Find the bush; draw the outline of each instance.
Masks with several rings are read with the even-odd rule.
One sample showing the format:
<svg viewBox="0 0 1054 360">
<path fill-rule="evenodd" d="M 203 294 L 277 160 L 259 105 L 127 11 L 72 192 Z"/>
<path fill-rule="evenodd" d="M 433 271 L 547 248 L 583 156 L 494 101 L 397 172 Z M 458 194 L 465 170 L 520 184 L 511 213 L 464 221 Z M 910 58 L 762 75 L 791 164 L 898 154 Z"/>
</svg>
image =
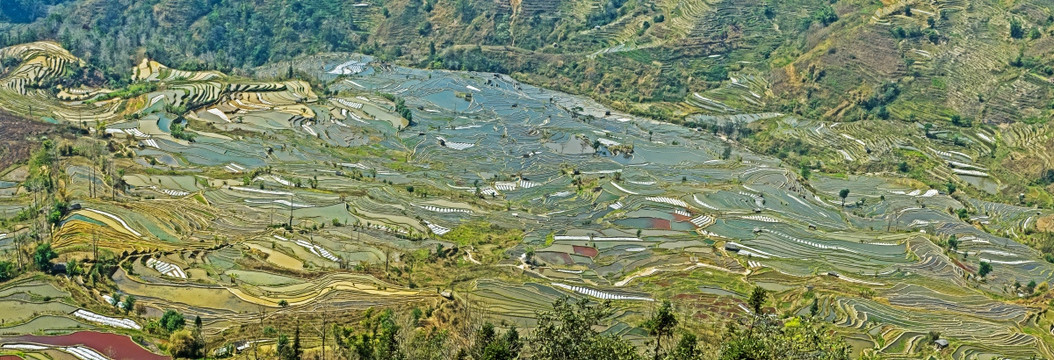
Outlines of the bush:
<svg viewBox="0 0 1054 360">
<path fill-rule="evenodd" d="M 204 356 L 205 342 L 199 332 L 194 332 L 184 329 L 172 333 L 169 339 L 169 351 L 175 358 L 191 358 L 196 359 Z"/>
<path fill-rule="evenodd" d="M 186 132 L 184 125 L 173 122 L 170 126 L 171 135 L 175 138 L 183 140 L 190 142 L 194 142 L 195 135 L 192 133 Z"/>
<path fill-rule="evenodd" d="M 1011 20 L 1010 25 L 1010 37 L 1016 39 L 1021 39 L 1024 35 L 1024 31 L 1022 23 L 1018 20 L 1014 19 L 1016 20 Z"/>
<path fill-rule="evenodd" d="M 173 310 L 167 310 L 163 315 L 160 321 L 160 325 L 166 330 L 170 332 L 174 332 L 183 329 L 185 326 L 185 320 L 182 314 Z"/>
<path fill-rule="evenodd" d="M 816 21 L 826 26 L 827 26 L 839 19 L 833 8 L 829 6 L 824 6 L 815 13 L 813 17 Z"/>
<path fill-rule="evenodd" d="M 957 114 L 951 116 L 951 121 L 953 125 L 961 127 L 971 127 L 972 125 L 972 120 L 968 118 L 965 118 Z"/>
<path fill-rule="evenodd" d="M 992 266 L 990 262 L 982 261 L 979 266 L 978 273 L 979 276 L 984 277 L 992 271 Z"/>
<path fill-rule="evenodd" d="M 0 261 L 0 281 L 4 281 L 8 280 L 12 278 L 16 275 L 15 268 L 15 264 L 9 261 Z"/>
<path fill-rule="evenodd" d="M 43 243 L 38 246 L 35 251 L 33 255 L 34 263 L 39 270 L 44 271 L 48 271 L 51 269 L 51 265 L 50 261 L 58 256 L 52 249 L 50 243 Z"/>
<path fill-rule="evenodd" d="M 553 311 L 537 313 L 538 325 L 529 342 L 535 359 L 642 359 L 637 350 L 630 342 L 615 335 L 603 334 L 595 329 L 601 320 L 610 316 L 612 312 L 610 302 L 605 302 L 598 305 L 583 301 L 572 303 L 565 298 L 555 302 Z"/>
</svg>

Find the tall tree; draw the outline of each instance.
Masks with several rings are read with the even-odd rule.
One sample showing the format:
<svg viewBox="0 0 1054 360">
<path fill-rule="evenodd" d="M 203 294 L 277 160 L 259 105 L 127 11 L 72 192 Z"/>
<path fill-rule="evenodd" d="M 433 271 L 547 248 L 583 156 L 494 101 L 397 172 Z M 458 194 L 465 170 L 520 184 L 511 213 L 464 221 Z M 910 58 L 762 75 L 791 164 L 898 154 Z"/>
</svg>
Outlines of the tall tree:
<svg viewBox="0 0 1054 360">
<path fill-rule="evenodd" d="M 534 359 L 545 360 L 630 360 L 641 359 L 640 355 L 632 344 L 617 336 L 602 334 L 595 329 L 601 321 L 611 315 L 611 306 L 609 301 L 598 304 L 592 304 L 584 300 L 572 303 L 567 299 L 561 299 L 556 302 L 552 311 L 538 312 L 537 317 L 537 327 L 529 342 Z"/>
<path fill-rule="evenodd" d="M 521 347 L 521 342 L 518 332 L 514 325 L 502 336 L 500 337 L 493 324 L 486 322 L 483 326 L 476 331 L 474 342 L 469 352 L 473 360 L 510 360 L 518 357 Z"/>
<path fill-rule="evenodd" d="M 655 314 L 643 324 L 643 327 L 649 331 L 649 334 L 655 337 L 654 359 L 658 360 L 662 358 L 664 352 L 662 346 L 662 340 L 673 338 L 673 334 L 678 322 L 673 312 L 672 305 L 669 300 L 664 300 Z"/>
<path fill-rule="evenodd" d="M 40 243 L 36 249 L 33 258 L 35 266 L 41 271 L 50 271 L 51 267 L 51 260 L 57 257 L 57 254 L 52 249 L 50 243 Z"/>
<path fill-rule="evenodd" d="M 763 314 L 763 308 L 766 301 L 768 295 L 767 291 L 759 286 L 755 286 L 752 291 L 750 296 L 748 302 L 755 315 L 759 316 Z"/>
</svg>

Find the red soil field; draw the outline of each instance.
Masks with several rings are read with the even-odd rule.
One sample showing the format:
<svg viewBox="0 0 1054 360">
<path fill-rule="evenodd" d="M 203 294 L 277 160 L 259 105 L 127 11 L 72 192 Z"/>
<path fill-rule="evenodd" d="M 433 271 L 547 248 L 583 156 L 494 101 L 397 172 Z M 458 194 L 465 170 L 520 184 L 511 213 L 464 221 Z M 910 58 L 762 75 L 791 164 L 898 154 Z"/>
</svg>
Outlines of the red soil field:
<svg viewBox="0 0 1054 360">
<path fill-rule="evenodd" d="M 652 221 L 651 228 L 656 229 L 663 229 L 667 230 L 671 229 L 671 222 L 668 220 L 655 218 L 657 219 L 652 219 Z"/>
<path fill-rule="evenodd" d="M 155 354 L 138 345 L 128 336 L 116 334 L 87 331 L 82 331 L 70 334 L 54 336 L 42 336 L 28 335 L 2 339 L 0 343 L 33 343 L 56 346 L 72 346 L 79 345 L 91 348 L 115 360 L 169 360 L 170 357 Z"/>
<path fill-rule="evenodd" d="M 672 213 L 674 220 L 680 222 L 690 221 L 692 217 L 688 216 L 686 216 L 676 213 Z"/>
<path fill-rule="evenodd" d="M 590 258 L 598 256 L 598 250 L 594 248 L 581 246 L 573 245 L 574 252 L 579 255 L 590 257 Z"/>
</svg>

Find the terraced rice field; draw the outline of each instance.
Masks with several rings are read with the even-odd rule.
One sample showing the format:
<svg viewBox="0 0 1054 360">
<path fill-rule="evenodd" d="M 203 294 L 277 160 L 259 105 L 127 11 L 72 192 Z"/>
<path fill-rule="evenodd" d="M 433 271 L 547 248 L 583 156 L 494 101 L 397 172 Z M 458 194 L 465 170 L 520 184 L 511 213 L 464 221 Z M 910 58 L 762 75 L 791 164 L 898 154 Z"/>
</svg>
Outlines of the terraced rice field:
<svg viewBox="0 0 1054 360">
<path fill-rule="evenodd" d="M 74 156 L 64 159 L 73 201 L 81 206 L 56 223 L 52 243 L 64 258 L 91 259 L 94 247 L 123 263 L 109 278 L 114 292 L 135 297 L 146 315 L 120 313 L 98 293 L 73 292 L 79 285 L 30 279 L 1 288 L 0 333 L 91 328 L 130 332 L 167 308 L 202 318 L 209 335 L 259 323 L 258 313 L 308 314 L 326 306 L 336 312 L 459 301 L 484 318 L 532 327 L 535 312 L 564 297 L 614 301 L 617 311 L 609 331 L 640 340 L 640 321 L 656 300 L 670 299 L 694 311 L 692 321 L 715 321 L 743 313 L 750 284 L 759 284 L 775 292 L 780 313 L 807 312 L 811 297 L 819 298 L 820 316 L 852 339 L 857 351 L 869 350 L 909 358 L 927 332 L 936 330 L 953 343 L 949 356 L 955 359 L 1051 356 L 1050 319 L 1008 290 L 1015 283 L 1054 281 L 1054 267 L 1014 235 L 1034 230 L 1047 211 L 981 200 L 883 176 L 813 176 L 806 181 L 778 159 L 736 149 L 736 161 L 719 156 L 731 143 L 711 134 L 617 112 L 586 99 L 522 84 L 506 75 L 380 67 L 360 57 L 335 55 L 292 62 L 298 71 L 317 75 L 328 88 L 318 90 L 301 80 L 247 80 L 210 72 L 186 72 L 146 60 L 133 71 L 136 81 L 165 85 L 128 102 L 138 118 L 118 116 L 104 103 L 84 118 L 109 120 L 98 136 L 129 144 L 128 155 L 117 160 L 127 188 L 102 196 L 87 196 L 89 184 L 107 184 L 88 170 L 91 162 Z M 810 141 L 841 147 L 837 161 L 865 162 L 898 145 L 891 139 L 858 135 L 874 124 L 829 124 L 746 110 L 764 103 L 768 85 L 763 78 L 742 74 L 722 90 L 693 96 L 689 103 L 719 112 L 711 121 L 780 121 L 780 129 Z M 993 170 L 978 164 L 982 145 L 968 149 L 917 147 L 920 155 L 944 164 L 932 170 L 943 178 L 980 178 Z M 4 49 L 35 61 L 23 74 L 26 79 L 54 76 L 67 56 L 43 42 L 32 49 Z M 172 138 L 163 105 L 186 106 L 193 142 Z M 16 210 L 32 200 L 30 194 L 0 192 L 0 208 Z M 50 100 L 58 121 L 79 122 L 76 107 Z M 985 227 L 968 224 L 948 210 L 975 207 Z M 383 93 L 404 100 L 416 124 L 410 127 Z M 691 31 L 703 36 L 707 9 L 688 8 L 699 19 Z M 981 258 L 994 265 L 994 272 L 979 282 L 975 274 Z M 954 235 L 961 241 L 956 252 L 939 245 Z M 605 148 L 630 145 L 634 152 L 612 155 Z M 49 349 L 77 353 L 69 345 L 42 343 Z M 264 67 L 256 76 L 275 77 L 274 67 Z M 19 93 L 17 80 L 0 90 Z M 739 11 L 722 3 L 719 15 Z M 1029 134 L 1019 133 L 1014 141 L 1028 143 Z M 842 207 L 839 190 L 851 190 Z M 320 102 L 316 90 L 332 95 Z M 0 235 L 0 248 L 13 246 Z"/>
</svg>

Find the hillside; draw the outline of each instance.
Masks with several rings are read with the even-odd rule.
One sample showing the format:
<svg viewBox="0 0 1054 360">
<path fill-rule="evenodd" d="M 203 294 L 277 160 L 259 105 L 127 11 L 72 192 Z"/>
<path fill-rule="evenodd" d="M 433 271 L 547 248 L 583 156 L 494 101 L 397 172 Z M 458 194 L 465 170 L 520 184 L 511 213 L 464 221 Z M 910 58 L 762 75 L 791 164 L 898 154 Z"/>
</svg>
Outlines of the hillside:
<svg viewBox="0 0 1054 360">
<path fill-rule="evenodd" d="M 1054 93 L 1054 5 L 1044 0 L 833 1 L 829 0 L 591 1 L 549 0 L 20 0 L 0 5 L 0 345 L 0 358 L 123 358 L 112 351 L 181 358 L 214 357 L 380 359 L 598 359 L 977 359 L 1054 357 Z"/>
<path fill-rule="evenodd" d="M 525 331 L 524 356 L 550 360 L 579 347 L 581 336 L 597 336 L 575 358 L 637 359 L 654 352 L 651 319 L 661 304 L 682 321 L 663 329 L 670 341 L 675 327 L 690 358 L 659 348 L 669 359 L 744 358 L 781 348 L 764 359 L 814 359 L 813 349 L 830 349 L 826 360 L 856 357 L 979 359 L 997 357 L 1051 356 L 1054 241 L 1051 211 L 975 197 L 974 192 L 912 179 L 941 176 L 985 180 L 987 170 L 971 153 L 934 149 L 903 150 L 926 164 L 908 164 L 905 173 L 850 175 L 795 168 L 783 159 L 835 138 L 855 145 L 880 119 L 830 125 L 769 113 L 737 114 L 739 120 L 772 121 L 773 128 L 748 137 L 758 145 L 774 136 L 776 156 L 751 152 L 730 138 L 751 130 L 734 126 L 707 132 L 623 113 L 587 98 L 535 87 L 500 74 L 406 68 L 360 54 L 315 54 L 253 68 L 251 76 L 173 68 L 147 58 L 127 70 L 129 86 L 104 88 L 91 66 L 53 42 L 35 42 L 0 49 L 1 56 L 15 60 L 0 79 L 0 107 L 12 112 L 4 122 L 56 123 L 57 127 L 29 126 L 9 137 L 25 147 L 18 162 L 0 171 L 0 241 L 0 291 L 2 333 L 18 335 L 92 329 L 71 335 L 97 339 L 116 331 L 136 337 L 142 346 L 186 358 L 185 347 L 278 357 L 294 329 L 338 327 L 333 339 L 312 331 L 298 335 L 312 355 L 328 350 L 355 359 L 373 320 L 390 334 L 376 358 L 448 358 L 489 336 L 472 333 L 489 323 Z M 102 351 L 55 347 L 60 338 L 31 338 L 48 345 L 31 353 Z M 555 315 L 565 324 L 581 321 L 587 335 L 552 326 Z M 847 158 L 867 158 L 869 153 L 852 145 L 836 148 Z M 203 320 L 188 331 L 171 322 L 176 315 Z M 562 299 L 593 306 L 571 312 Z M 1016 133 L 1005 132 L 999 143 L 1017 144 Z M 20 345 L 25 337 L 0 337 L 0 343 Z"/>
<path fill-rule="evenodd" d="M 147 57 L 186 71 L 212 69 L 248 75 L 255 66 L 323 52 L 356 52 L 373 56 L 380 61 L 416 67 L 498 72 L 535 85 L 590 97 L 615 109 L 637 115 L 724 132 L 755 151 L 777 156 L 793 167 L 830 174 L 899 173 L 934 186 L 955 183 L 963 190 L 993 200 L 1054 207 L 1054 188 L 1044 175 L 1054 167 L 1049 119 L 1054 116 L 1054 9 L 1044 1 L 861 1 L 855 0 L 737 1 L 664 1 L 608 0 L 596 2 L 535 0 L 519 1 L 455 0 L 356 2 L 329 0 L 278 1 L 170 0 L 132 1 L 80 0 L 45 8 L 51 12 L 28 24 L 0 23 L 7 44 L 52 38 L 88 62 L 90 76 L 118 88 L 130 83 L 125 70 Z M 802 125 L 831 126 L 853 122 L 846 136 L 809 133 Z M 956 162 L 983 168 L 981 178 L 963 176 Z M 965 153 L 969 161 L 958 161 L 938 154 L 950 152 Z M 787 138 L 799 139 L 799 144 L 784 144 Z M 837 152 L 830 144 L 846 145 Z"/>
<path fill-rule="evenodd" d="M 694 100 L 694 93 L 741 106 L 819 118 L 849 121 L 873 117 L 946 122 L 951 114 L 967 114 L 982 122 L 998 123 L 1050 116 L 1052 62 L 1052 6 L 1042 1 L 910 1 L 888 2 L 843 0 L 642 2 L 629 0 L 591 2 L 544 0 L 510 1 L 439 0 L 352 3 L 332 0 L 277 1 L 181 0 L 123 1 L 82 0 L 52 8 L 52 14 L 30 25 L 8 25 L 8 44 L 44 38 L 55 39 L 88 61 L 118 71 L 144 55 L 184 68 L 245 68 L 301 55 L 330 51 L 355 51 L 418 66 L 514 73 L 533 83 L 591 96 L 624 110 L 633 109 L 671 120 L 715 110 Z M 745 78 L 753 79 L 754 99 L 722 93 L 721 89 Z M 893 83 L 903 97 L 884 98 L 880 91 Z M 105 34 L 101 48 L 83 40 Z"/>
</svg>

